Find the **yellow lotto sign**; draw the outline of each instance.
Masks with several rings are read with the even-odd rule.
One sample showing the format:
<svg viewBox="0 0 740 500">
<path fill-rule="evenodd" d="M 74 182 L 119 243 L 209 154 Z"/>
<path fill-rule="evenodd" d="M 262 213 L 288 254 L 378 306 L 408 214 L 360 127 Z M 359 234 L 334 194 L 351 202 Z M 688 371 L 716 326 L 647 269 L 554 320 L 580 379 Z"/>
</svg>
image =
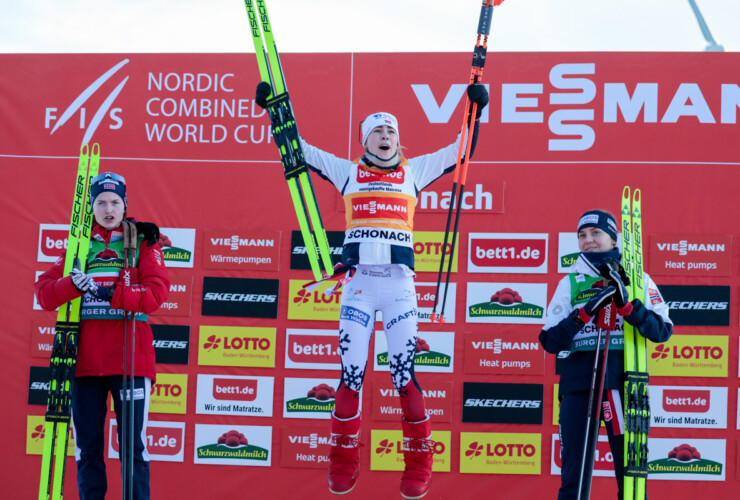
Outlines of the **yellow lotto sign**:
<svg viewBox="0 0 740 500">
<path fill-rule="evenodd" d="M 476 433 L 460 432 L 460 473 L 502 474 L 518 474 L 541 475 L 541 435 L 534 433 Z"/>
<path fill-rule="evenodd" d="M 28 415 L 27 420 L 26 445 L 26 454 L 31 455 L 42 455 L 45 436 L 46 432 L 45 427 L 45 416 Z M 69 427 L 70 434 L 67 447 L 67 456 L 74 456 L 74 440 L 71 432 L 72 428 L 71 423 Z"/>
<path fill-rule="evenodd" d="M 149 413 L 185 414 L 187 405 L 187 386 L 188 374 L 178 374 L 158 373 L 156 383 L 152 383 Z"/>
<path fill-rule="evenodd" d="M 560 405 L 559 403 L 558 396 L 559 384 L 554 384 L 553 391 L 553 425 L 559 425 L 559 409 Z"/>
<path fill-rule="evenodd" d="M 275 367 L 275 354 L 276 328 L 254 327 L 210 326 L 201 326 L 199 331 L 198 360 L 198 365 L 221 366 L 262 367 Z"/>
<path fill-rule="evenodd" d="M 674 335 L 666 343 L 660 344 L 648 343 L 648 370 L 651 375 L 666 376 L 709 377 L 728 377 L 728 354 L 729 340 L 728 336 L 712 335 Z"/>
<path fill-rule="evenodd" d="M 308 291 L 302 287 L 311 281 L 307 280 L 289 280 L 289 287 L 288 310 L 288 319 L 293 320 L 339 321 L 341 297 L 343 288 L 329 296 L 324 295 L 323 291 L 337 283 L 335 282 L 321 286 L 312 292 Z"/>
<path fill-rule="evenodd" d="M 415 231 L 413 236 L 414 242 L 413 248 L 415 257 L 415 271 L 438 272 L 442 254 L 442 247 L 444 240 L 444 232 Z M 455 251 L 451 271 L 456 273 L 458 269 L 459 243 L 459 232 L 455 244 Z M 448 238 L 445 254 L 445 269 L 447 268 L 451 245 L 452 237 L 451 233 Z"/>
<path fill-rule="evenodd" d="M 386 430 L 372 429 L 371 434 L 371 445 L 370 449 L 371 457 L 370 470 L 404 471 L 403 438 L 401 430 Z M 432 468 L 433 472 L 451 472 L 451 431 L 433 431 L 432 435 L 434 459 Z"/>
</svg>

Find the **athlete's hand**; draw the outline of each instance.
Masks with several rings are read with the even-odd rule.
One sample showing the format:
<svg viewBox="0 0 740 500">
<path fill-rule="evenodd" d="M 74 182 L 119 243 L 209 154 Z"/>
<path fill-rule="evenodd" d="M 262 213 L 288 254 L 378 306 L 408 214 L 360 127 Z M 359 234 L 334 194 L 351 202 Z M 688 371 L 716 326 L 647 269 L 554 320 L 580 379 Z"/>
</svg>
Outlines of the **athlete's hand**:
<svg viewBox="0 0 740 500">
<path fill-rule="evenodd" d="M 255 103 L 263 109 L 267 108 L 267 100 L 272 93 L 272 89 L 269 83 L 263 81 L 258 84 L 256 88 L 256 92 Z"/>
<path fill-rule="evenodd" d="M 467 95 L 469 100 L 477 105 L 476 120 L 480 118 L 483 108 L 485 108 L 489 102 L 489 95 L 487 90 L 484 85 L 479 83 L 468 85 L 467 90 Z"/>
<path fill-rule="evenodd" d="M 584 324 L 588 323 L 601 309 L 609 304 L 613 300 L 616 290 L 614 286 L 607 286 L 609 287 L 598 289 L 600 288 L 593 289 L 599 292 L 591 298 L 579 311 L 578 316 L 579 320 Z"/>
</svg>

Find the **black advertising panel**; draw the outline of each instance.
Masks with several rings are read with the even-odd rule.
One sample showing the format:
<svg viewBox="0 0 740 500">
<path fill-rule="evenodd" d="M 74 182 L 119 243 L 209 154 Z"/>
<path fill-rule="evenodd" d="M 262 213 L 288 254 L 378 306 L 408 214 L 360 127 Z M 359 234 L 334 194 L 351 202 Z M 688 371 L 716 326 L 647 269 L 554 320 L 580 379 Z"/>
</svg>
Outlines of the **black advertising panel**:
<svg viewBox="0 0 740 500">
<path fill-rule="evenodd" d="M 464 382 L 463 387 L 463 411 L 462 422 L 528 424 L 542 425 L 543 417 L 543 384 L 512 384 Z"/>
<path fill-rule="evenodd" d="M 203 277 L 202 316 L 219 316 L 265 318 L 277 318 L 278 304 L 279 280 L 275 279 L 256 279 L 213 277 Z"/>
<path fill-rule="evenodd" d="M 291 243 L 290 248 L 291 252 L 290 259 L 290 270 L 309 270 L 311 269 L 303 239 L 300 231 L 291 231 Z M 326 232 L 330 250 L 332 263 L 336 264 L 341 262 L 342 250 L 344 238 L 344 231 L 328 231 Z"/>
<path fill-rule="evenodd" d="M 669 315 L 674 325 L 699 326 L 730 326 L 730 286 L 696 286 L 660 285 L 660 293 L 670 309 Z"/>
<path fill-rule="evenodd" d="M 169 325 L 151 324 L 153 334 L 156 362 L 158 364 L 176 364 L 187 365 L 189 361 L 190 333 L 190 325 Z"/>
</svg>

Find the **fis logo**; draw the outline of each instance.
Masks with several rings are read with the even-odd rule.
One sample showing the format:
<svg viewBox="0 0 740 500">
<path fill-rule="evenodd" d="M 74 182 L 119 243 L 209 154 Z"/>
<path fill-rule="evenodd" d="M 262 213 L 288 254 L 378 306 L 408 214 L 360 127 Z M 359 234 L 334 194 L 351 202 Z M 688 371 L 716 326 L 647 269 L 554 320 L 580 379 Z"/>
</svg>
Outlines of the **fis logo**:
<svg viewBox="0 0 740 500">
<path fill-rule="evenodd" d="M 128 75 L 107 95 L 102 103 L 95 112 L 92 118 L 88 123 L 87 110 L 84 105 L 108 80 L 124 66 L 129 63 L 129 59 L 124 59 L 105 72 L 77 96 L 69 106 L 58 116 L 58 107 L 47 107 L 45 111 L 44 128 L 51 129 L 50 135 L 54 134 L 58 129 L 66 123 L 79 111 L 79 129 L 86 129 L 81 143 L 89 143 L 96 130 L 106 116 L 111 120 L 110 129 L 118 129 L 122 127 L 123 121 L 120 116 L 122 109 L 112 107 L 116 99 L 129 79 Z"/>
</svg>

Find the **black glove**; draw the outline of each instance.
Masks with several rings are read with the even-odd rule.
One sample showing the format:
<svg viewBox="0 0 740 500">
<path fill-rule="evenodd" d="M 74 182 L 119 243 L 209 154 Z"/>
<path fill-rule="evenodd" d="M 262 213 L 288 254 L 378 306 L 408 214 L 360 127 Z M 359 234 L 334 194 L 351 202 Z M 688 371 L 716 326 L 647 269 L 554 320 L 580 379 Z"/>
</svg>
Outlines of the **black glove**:
<svg viewBox="0 0 740 500">
<path fill-rule="evenodd" d="M 467 95 L 469 100 L 477 105 L 476 120 L 480 118 L 483 108 L 485 108 L 489 102 L 489 95 L 485 85 L 478 83 L 470 84 L 467 88 Z"/>
<path fill-rule="evenodd" d="M 94 285 L 94 282 L 89 275 L 81 271 L 81 265 L 79 259 L 75 258 L 73 262 L 73 267 L 69 274 L 72 280 L 73 284 L 78 291 L 85 293 L 90 289 L 92 282 Z"/>
<path fill-rule="evenodd" d="M 630 281 L 620 263 L 612 259 L 607 259 L 601 271 L 602 275 L 608 280 L 609 284 L 615 286 L 616 292 L 613 299 L 618 310 L 622 310 L 629 301 L 629 293 L 626 287 L 630 282 Z"/>
<path fill-rule="evenodd" d="M 613 300 L 616 290 L 614 286 L 609 286 L 602 289 L 593 289 L 598 291 L 598 293 L 592 297 L 578 313 L 578 319 L 584 324 L 588 323 L 601 309 L 609 304 Z"/>
<path fill-rule="evenodd" d="M 143 235 L 145 240 L 147 241 L 148 246 L 152 246 L 158 242 L 160 237 L 160 232 L 158 227 L 156 224 L 148 222 L 135 222 L 136 229 L 138 234 Z"/>
<path fill-rule="evenodd" d="M 96 285 L 95 287 L 90 289 L 89 293 L 96 298 L 103 301 L 110 302 L 112 299 L 115 292 L 115 286 L 105 287 Z"/>
<path fill-rule="evenodd" d="M 269 83 L 263 81 L 258 84 L 256 88 L 256 92 L 255 103 L 263 109 L 267 108 L 267 100 L 272 93 L 272 89 Z"/>
</svg>

